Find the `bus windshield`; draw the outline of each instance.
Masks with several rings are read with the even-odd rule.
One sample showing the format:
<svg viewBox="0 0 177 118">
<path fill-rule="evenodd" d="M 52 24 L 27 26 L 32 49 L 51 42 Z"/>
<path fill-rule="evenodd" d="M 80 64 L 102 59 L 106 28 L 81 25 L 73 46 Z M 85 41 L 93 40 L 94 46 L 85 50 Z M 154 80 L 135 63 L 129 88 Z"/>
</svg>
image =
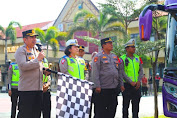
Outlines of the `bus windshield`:
<svg viewBox="0 0 177 118">
<path fill-rule="evenodd" d="M 169 13 L 168 20 L 167 32 L 166 45 L 166 67 L 177 67 L 177 14 L 175 13 Z"/>
</svg>

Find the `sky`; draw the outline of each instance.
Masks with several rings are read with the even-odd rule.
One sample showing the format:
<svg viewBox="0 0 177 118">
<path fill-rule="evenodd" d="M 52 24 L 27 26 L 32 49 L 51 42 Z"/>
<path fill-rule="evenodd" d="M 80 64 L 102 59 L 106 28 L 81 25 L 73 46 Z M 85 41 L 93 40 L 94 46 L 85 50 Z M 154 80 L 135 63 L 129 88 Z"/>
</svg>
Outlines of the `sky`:
<svg viewBox="0 0 177 118">
<path fill-rule="evenodd" d="M 2 0 L 1 3 L 0 12 L 1 10 L 0 17 L 0 25 L 4 27 L 7 27 L 10 22 L 10 21 L 14 21 L 19 22 L 22 26 L 32 24 L 44 22 L 48 21 L 52 21 L 56 19 L 60 13 L 67 1 L 68 0 Z M 104 0 L 92 0 L 93 3 L 97 6 L 99 5 L 96 3 L 102 3 L 106 1 Z"/>
</svg>

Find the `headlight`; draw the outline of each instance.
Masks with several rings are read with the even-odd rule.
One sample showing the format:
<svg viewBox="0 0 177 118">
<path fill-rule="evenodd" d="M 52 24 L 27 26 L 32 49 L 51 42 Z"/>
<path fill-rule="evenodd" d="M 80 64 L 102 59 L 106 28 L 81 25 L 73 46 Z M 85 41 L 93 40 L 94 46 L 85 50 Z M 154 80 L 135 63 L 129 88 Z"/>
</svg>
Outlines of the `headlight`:
<svg viewBox="0 0 177 118">
<path fill-rule="evenodd" d="M 166 91 L 174 97 L 177 98 L 177 86 L 174 85 L 169 83 L 164 83 L 164 88 L 165 86 Z"/>
<path fill-rule="evenodd" d="M 169 112 L 177 113 L 177 106 L 175 104 L 168 102 L 167 103 L 167 108 Z"/>
</svg>

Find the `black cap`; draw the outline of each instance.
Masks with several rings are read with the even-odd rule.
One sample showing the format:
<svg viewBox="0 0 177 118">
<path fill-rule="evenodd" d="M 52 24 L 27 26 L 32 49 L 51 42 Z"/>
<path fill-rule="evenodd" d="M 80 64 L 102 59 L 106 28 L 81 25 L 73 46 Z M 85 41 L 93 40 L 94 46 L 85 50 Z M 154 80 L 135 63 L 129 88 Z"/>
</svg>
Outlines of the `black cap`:
<svg viewBox="0 0 177 118">
<path fill-rule="evenodd" d="M 84 50 L 85 47 L 83 46 L 79 46 L 79 50 Z"/>
<path fill-rule="evenodd" d="M 39 35 L 35 33 L 34 29 L 25 31 L 22 32 L 23 36 L 23 37 L 28 36 L 37 36 Z"/>
<path fill-rule="evenodd" d="M 103 38 L 105 39 L 101 39 L 101 45 L 105 44 L 109 42 L 113 42 L 111 38 Z"/>
</svg>

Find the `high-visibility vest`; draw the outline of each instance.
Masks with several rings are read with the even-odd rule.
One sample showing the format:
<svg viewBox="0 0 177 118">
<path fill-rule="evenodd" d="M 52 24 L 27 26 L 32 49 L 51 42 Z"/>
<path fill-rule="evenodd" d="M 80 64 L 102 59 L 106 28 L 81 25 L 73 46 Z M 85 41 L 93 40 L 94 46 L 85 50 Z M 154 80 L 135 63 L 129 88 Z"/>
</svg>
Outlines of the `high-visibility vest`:
<svg viewBox="0 0 177 118">
<path fill-rule="evenodd" d="M 48 65 L 48 61 L 45 57 L 43 61 L 43 66 L 47 68 L 50 67 Z M 47 82 L 48 80 L 48 76 L 45 76 L 43 73 L 43 82 Z"/>
<path fill-rule="evenodd" d="M 133 60 L 126 56 L 126 54 L 124 55 L 122 55 L 121 58 L 123 60 L 124 64 L 124 69 L 125 73 L 133 82 L 137 82 L 138 80 L 139 75 L 140 63 L 140 59 L 138 55 L 134 54 L 134 59 Z M 128 61 L 128 65 L 126 67 L 126 61 L 125 61 L 127 57 Z"/>
<path fill-rule="evenodd" d="M 18 86 L 18 84 L 20 76 L 19 69 L 17 64 L 12 64 L 12 75 L 11 86 Z"/>
<path fill-rule="evenodd" d="M 84 75 L 85 61 L 84 60 L 80 58 L 76 58 L 65 56 L 63 57 L 67 60 L 68 66 L 68 72 L 71 76 L 84 80 L 84 78 L 85 80 Z"/>
</svg>

